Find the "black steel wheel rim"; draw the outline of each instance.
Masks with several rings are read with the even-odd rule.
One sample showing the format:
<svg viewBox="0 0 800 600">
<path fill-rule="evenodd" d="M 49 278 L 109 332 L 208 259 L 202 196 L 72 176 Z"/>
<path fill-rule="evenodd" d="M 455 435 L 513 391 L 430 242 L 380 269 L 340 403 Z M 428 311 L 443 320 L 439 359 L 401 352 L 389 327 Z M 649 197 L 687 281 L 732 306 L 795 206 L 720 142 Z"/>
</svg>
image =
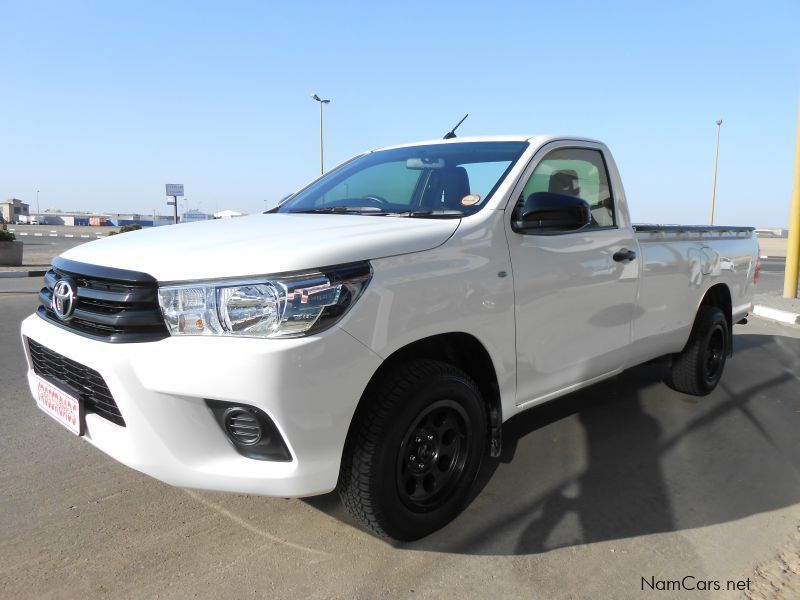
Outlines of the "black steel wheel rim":
<svg viewBox="0 0 800 600">
<path fill-rule="evenodd" d="M 725 356 L 725 334 L 721 326 L 716 326 L 710 335 L 705 355 L 704 365 L 705 377 L 707 382 L 712 383 L 719 377 Z"/>
<path fill-rule="evenodd" d="M 425 512 L 436 509 L 449 499 L 463 477 L 472 437 L 471 422 L 464 408 L 457 402 L 450 400 L 440 400 L 428 406 L 415 417 L 402 439 L 397 459 L 396 476 L 399 497 L 405 506 L 414 512 Z"/>
</svg>

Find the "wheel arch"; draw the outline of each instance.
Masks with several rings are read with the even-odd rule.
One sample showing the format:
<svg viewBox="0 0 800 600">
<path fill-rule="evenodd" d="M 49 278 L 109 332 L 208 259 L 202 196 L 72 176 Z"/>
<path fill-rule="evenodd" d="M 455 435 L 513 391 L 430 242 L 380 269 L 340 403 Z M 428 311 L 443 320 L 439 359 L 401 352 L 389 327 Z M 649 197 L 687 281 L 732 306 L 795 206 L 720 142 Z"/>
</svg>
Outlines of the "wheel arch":
<svg viewBox="0 0 800 600">
<path fill-rule="evenodd" d="M 486 405 L 489 443 L 489 454 L 494 457 L 499 456 L 501 448 L 502 408 L 497 373 L 489 352 L 481 341 L 473 335 L 465 332 L 450 332 L 431 336 L 414 341 L 396 350 L 382 362 L 370 379 L 357 405 L 349 426 L 345 443 L 345 448 L 351 440 L 355 426 L 368 405 L 368 397 L 373 387 L 380 384 L 386 374 L 398 365 L 413 359 L 425 358 L 447 363 L 466 372 L 477 384 Z"/>
<path fill-rule="evenodd" d="M 705 293 L 698 307 L 703 306 L 710 306 L 718 308 L 722 311 L 726 318 L 728 325 L 730 346 L 728 349 L 729 354 L 732 354 L 733 317 L 732 312 L 732 297 L 728 285 L 724 283 L 718 283 L 711 286 Z"/>
</svg>

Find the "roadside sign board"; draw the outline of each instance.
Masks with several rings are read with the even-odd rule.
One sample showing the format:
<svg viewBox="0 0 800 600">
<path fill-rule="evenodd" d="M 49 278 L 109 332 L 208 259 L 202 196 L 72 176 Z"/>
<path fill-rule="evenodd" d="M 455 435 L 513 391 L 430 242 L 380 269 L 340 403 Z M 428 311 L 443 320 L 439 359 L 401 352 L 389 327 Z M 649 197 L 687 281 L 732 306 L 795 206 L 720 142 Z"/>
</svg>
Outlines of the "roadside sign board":
<svg viewBox="0 0 800 600">
<path fill-rule="evenodd" d="M 179 196 L 184 197 L 184 184 L 166 184 L 166 196 Z"/>
</svg>

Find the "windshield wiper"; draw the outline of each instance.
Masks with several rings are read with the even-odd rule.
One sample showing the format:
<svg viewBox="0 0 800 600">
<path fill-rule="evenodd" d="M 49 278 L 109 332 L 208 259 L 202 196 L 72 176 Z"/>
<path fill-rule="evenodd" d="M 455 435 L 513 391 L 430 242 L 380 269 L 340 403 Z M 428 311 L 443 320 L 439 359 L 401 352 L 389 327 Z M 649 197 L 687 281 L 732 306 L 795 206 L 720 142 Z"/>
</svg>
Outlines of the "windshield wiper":
<svg viewBox="0 0 800 600">
<path fill-rule="evenodd" d="M 387 214 L 382 209 L 370 206 L 335 206 L 331 207 L 320 207 L 311 209 L 287 211 L 294 214 L 301 213 L 305 214 L 316 213 L 343 214 Z"/>
<path fill-rule="evenodd" d="M 459 210 L 446 210 L 421 210 L 387 213 L 391 216 L 396 216 L 418 218 L 460 218 L 466 215 L 464 212 Z"/>
<path fill-rule="evenodd" d="M 309 209 L 289 211 L 289 213 L 298 214 L 363 214 L 379 216 L 393 216 L 417 218 L 460 218 L 466 215 L 464 212 L 459 210 L 420 210 L 397 212 L 384 210 L 380 208 L 371 206 L 334 206 L 332 207 L 321 207 Z"/>
</svg>

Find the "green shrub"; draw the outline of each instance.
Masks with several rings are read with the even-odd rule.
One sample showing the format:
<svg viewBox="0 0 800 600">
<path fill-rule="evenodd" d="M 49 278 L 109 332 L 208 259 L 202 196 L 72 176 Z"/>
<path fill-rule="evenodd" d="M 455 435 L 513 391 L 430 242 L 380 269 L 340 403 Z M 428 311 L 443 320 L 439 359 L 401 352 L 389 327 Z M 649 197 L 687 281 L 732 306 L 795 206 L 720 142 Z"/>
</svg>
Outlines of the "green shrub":
<svg viewBox="0 0 800 600">
<path fill-rule="evenodd" d="M 130 224 L 132 225 L 127 225 L 120 227 L 119 231 L 110 231 L 108 234 L 109 236 L 118 234 L 119 233 L 123 233 L 142 229 L 142 226 L 138 224 Z"/>
<path fill-rule="evenodd" d="M 8 242 L 15 241 L 15 234 L 12 232 L 2 229 L 0 229 L 0 242 Z"/>
</svg>

